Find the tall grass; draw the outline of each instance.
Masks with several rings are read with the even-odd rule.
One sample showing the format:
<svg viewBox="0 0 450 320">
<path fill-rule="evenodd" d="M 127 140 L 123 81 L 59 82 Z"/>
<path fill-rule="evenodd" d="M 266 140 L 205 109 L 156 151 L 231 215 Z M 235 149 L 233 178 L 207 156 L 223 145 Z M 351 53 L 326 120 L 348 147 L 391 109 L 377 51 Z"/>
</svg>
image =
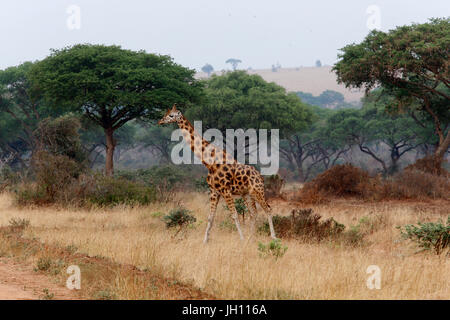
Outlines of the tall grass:
<svg viewBox="0 0 450 320">
<path fill-rule="evenodd" d="M 417 248 L 408 242 L 402 241 L 396 226 L 423 221 L 432 221 L 446 218 L 450 204 L 442 199 L 424 204 L 411 202 L 363 203 L 358 201 L 336 200 L 329 204 L 315 205 L 311 207 L 325 219 L 332 217 L 348 226 L 357 225 L 366 217 L 384 216 L 382 223 L 368 233 L 365 246 L 350 247 L 331 242 L 311 243 L 285 238 L 282 243 L 289 248 L 284 255 L 275 259 L 261 257 L 258 250 L 258 242 L 269 242 L 267 235 L 256 234 L 248 241 L 240 242 L 237 232 L 219 227 L 220 223 L 228 218 L 229 213 L 219 205 L 209 245 L 202 244 L 209 208 L 208 195 L 199 193 L 179 193 L 177 203 L 153 203 L 147 206 L 119 206 L 114 208 L 89 210 L 79 209 L 72 210 L 52 208 L 15 208 L 11 196 L 7 194 L 0 194 L 0 225 L 7 225 L 11 218 L 24 218 L 30 220 L 31 225 L 26 230 L 26 237 L 39 237 L 41 241 L 66 247 L 71 245 L 92 256 L 101 255 L 122 263 L 132 264 L 199 287 L 219 298 L 234 299 L 450 299 L 450 259 L 427 253 L 416 253 Z M 195 225 L 187 230 L 183 238 L 173 238 L 171 229 L 166 229 L 162 216 L 180 204 L 191 211 L 196 218 Z M 382 273 L 381 290 L 369 290 L 365 283 L 369 276 L 366 272 L 368 265 L 379 265 Z M 283 202 L 271 203 L 275 214 L 287 215 L 293 207 Z M 124 296 L 133 296 L 134 284 L 130 282 L 120 288 Z M 244 228 L 245 236 L 249 235 L 251 223 L 245 223 Z M 265 218 L 260 214 L 259 220 Z"/>
</svg>

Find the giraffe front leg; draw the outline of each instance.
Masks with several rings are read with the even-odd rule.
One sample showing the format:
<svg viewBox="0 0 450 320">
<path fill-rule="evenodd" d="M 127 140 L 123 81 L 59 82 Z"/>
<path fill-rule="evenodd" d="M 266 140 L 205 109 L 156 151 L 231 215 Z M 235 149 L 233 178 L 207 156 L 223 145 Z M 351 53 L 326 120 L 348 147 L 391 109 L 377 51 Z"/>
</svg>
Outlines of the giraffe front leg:
<svg viewBox="0 0 450 320">
<path fill-rule="evenodd" d="M 213 224 L 215 214 L 217 207 L 218 202 L 220 198 L 220 194 L 216 191 L 214 190 L 210 190 L 211 194 L 210 195 L 210 213 L 208 217 L 208 222 L 203 242 L 206 244 L 208 242 L 209 238 L 209 233 L 211 228 Z"/>
<path fill-rule="evenodd" d="M 228 208 L 232 213 L 232 216 L 235 222 L 235 224 L 239 234 L 241 240 L 244 240 L 243 234 L 241 229 L 240 225 L 236 208 L 234 202 L 233 198 L 230 192 L 228 192 L 223 195 L 224 199 L 225 198 Z"/>
</svg>

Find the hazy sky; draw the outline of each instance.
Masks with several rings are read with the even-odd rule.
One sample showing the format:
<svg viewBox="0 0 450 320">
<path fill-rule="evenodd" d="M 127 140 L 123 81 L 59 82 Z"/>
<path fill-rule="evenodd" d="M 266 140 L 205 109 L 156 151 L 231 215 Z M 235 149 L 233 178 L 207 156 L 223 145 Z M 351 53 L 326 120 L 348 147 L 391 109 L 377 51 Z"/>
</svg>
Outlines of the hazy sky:
<svg viewBox="0 0 450 320">
<path fill-rule="evenodd" d="M 318 58 L 325 64 L 332 64 L 336 61 L 338 49 L 349 43 L 361 41 L 368 32 L 367 21 L 380 22 L 381 30 L 386 31 L 398 25 L 427 21 L 431 17 L 450 17 L 450 3 L 445 0 L 378 0 L 307 1 L 267 0 L 175 0 L 155 1 L 133 0 L 0 0 L 0 28 L 1 32 L 0 57 L 0 69 L 29 60 L 41 59 L 48 55 L 50 48 L 58 48 L 78 43 L 118 44 L 124 48 L 171 55 L 177 63 L 199 70 L 207 61 L 217 70 L 229 68 L 224 61 L 231 57 L 243 60 L 240 68 L 269 68 L 278 62 L 284 67 L 312 66 Z M 80 8 L 80 28 L 71 30 L 66 24 L 71 15 L 66 11 L 72 4 Z M 380 19 L 376 19 L 377 13 L 366 13 L 370 5 L 378 6 Z"/>
</svg>

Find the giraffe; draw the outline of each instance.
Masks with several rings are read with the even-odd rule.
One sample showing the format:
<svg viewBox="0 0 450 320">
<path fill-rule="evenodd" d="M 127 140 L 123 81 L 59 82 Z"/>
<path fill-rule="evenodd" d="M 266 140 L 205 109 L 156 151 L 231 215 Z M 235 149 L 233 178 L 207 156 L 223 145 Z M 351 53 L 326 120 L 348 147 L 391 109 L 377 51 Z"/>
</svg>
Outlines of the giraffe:
<svg viewBox="0 0 450 320">
<path fill-rule="evenodd" d="M 233 195 L 241 195 L 249 211 L 254 226 L 257 211 L 256 206 L 257 201 L 266 213 L 272 238 L 276 239 L 272 218 L 271 208 L 266 201 L 264 193 L 264 180 L 260 173 L 252 166 L 239 163 L 230 155 L 220 148 L 203 139 L 194 129 L 192 125 L 177 108 L 174 104 L 166 113 L 162 119 L 158 121 L 158 125 L 176 122 L 182 131 L 183 137 L 194 153 L 208 170 L 207 182 L 210 190 L 210 212 L 203 242 L 206 244 L 209 239 L 209 234 L 213 224 L 218 202 L 221 196 L 224 198 L 233 218 L 241 240 L 244 239 L 238 216 L 234 202 Z M 250 197 L 250 204 L 247 198 Z"/>
</svg>

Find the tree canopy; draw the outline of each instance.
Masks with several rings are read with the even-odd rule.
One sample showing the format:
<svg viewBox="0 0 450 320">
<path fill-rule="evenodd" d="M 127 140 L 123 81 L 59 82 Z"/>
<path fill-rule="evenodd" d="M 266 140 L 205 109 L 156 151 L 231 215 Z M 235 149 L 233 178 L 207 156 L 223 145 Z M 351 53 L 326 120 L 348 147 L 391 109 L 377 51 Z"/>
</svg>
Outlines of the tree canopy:
<svg viewBox="0 0 450 320">
<path fill-rule="evenodd" d="M 218 129 L 224 133 L 227 128 L 240 128 L 245 129 L 249 128 L 260 129 L 279 129 L 282 136 L 300 130 L 305 127 L 311 122 L 312 114 L 309 108 L 293 93 L 287 94 L 284 88 L 274 83 L 268 83 L 258 75 L 250 75 L 243 71 L 235 71 L 219 76 L 213 75 L 210 80 L 205 81 L 205 90 L 206 102 L 201 105 L 195 105 L 189 108 L 186 114 L 189 118 L 202 120 L 205 127 Z"/>
<path fill-rule="evenodd" d="M 450 76 L 449 72 L 450 24 L 450 18 L 431 19 L 428 23 L 397 27 L 396 29 L 385 32 L 373 30 L 360 44 L 352 44 L 343 48 L 338 61 L 333 68 L 338 77 L 338 82 L 343 83 L 348 87 L 365 88 L 367 93 L 371 89 L 381 86 L 394 98 L 389 106 L 390 109 L 398 111 L 407 110 L 413 117 L 419 112 L 422 117 L 433 121 L 436 133 L 439 138 L 439 145 L 436 149 L 435 155 L 441 159 L 450 145 L 450 134 L 448 129 L 450 118 Z"/>
<path fill-rule="evenodd" d="M 182 107 L 199 100 L 202 94 L 201 84 L 194 79 L 194 71 L 177 64 L 168 56 L 152 54 L 141 51 L 137 52 L 123 49 L 118 46 L 90 45 L 85 44 L 52 51 L 50 56 L 37 63 L 33 69 L 31 75 L 35 89 L 43 92 L 54 108 L 68 105 L 72 110 L 82 113 L 95 123 L 103 128 L 106 136 L 107 153 L 106 162 L 106 173 L 110 176 L 113 172 L 113 157 L 115 142 L 113 134 L 119 128 L 132 119 L 138 118 L 155 119 L 159 117 L 161 112 L 175 103 Z"/>
<path fill-rule="evenodd" d="M 238 64 L 242 62 L 240 59 L 231 58 L 226 60 L 226 63 L 230 63 L 232 66 L 234 72 L 237 68 Z"/>
<path fill-rule="evenodd" d="M 209 77 L 210 75 L 214 70 L 213 66 L 212 65 L 207 63 L 208 64 L 206 64 L 200 69 L 204 72 L 208 74 Z"/>
</svg>

